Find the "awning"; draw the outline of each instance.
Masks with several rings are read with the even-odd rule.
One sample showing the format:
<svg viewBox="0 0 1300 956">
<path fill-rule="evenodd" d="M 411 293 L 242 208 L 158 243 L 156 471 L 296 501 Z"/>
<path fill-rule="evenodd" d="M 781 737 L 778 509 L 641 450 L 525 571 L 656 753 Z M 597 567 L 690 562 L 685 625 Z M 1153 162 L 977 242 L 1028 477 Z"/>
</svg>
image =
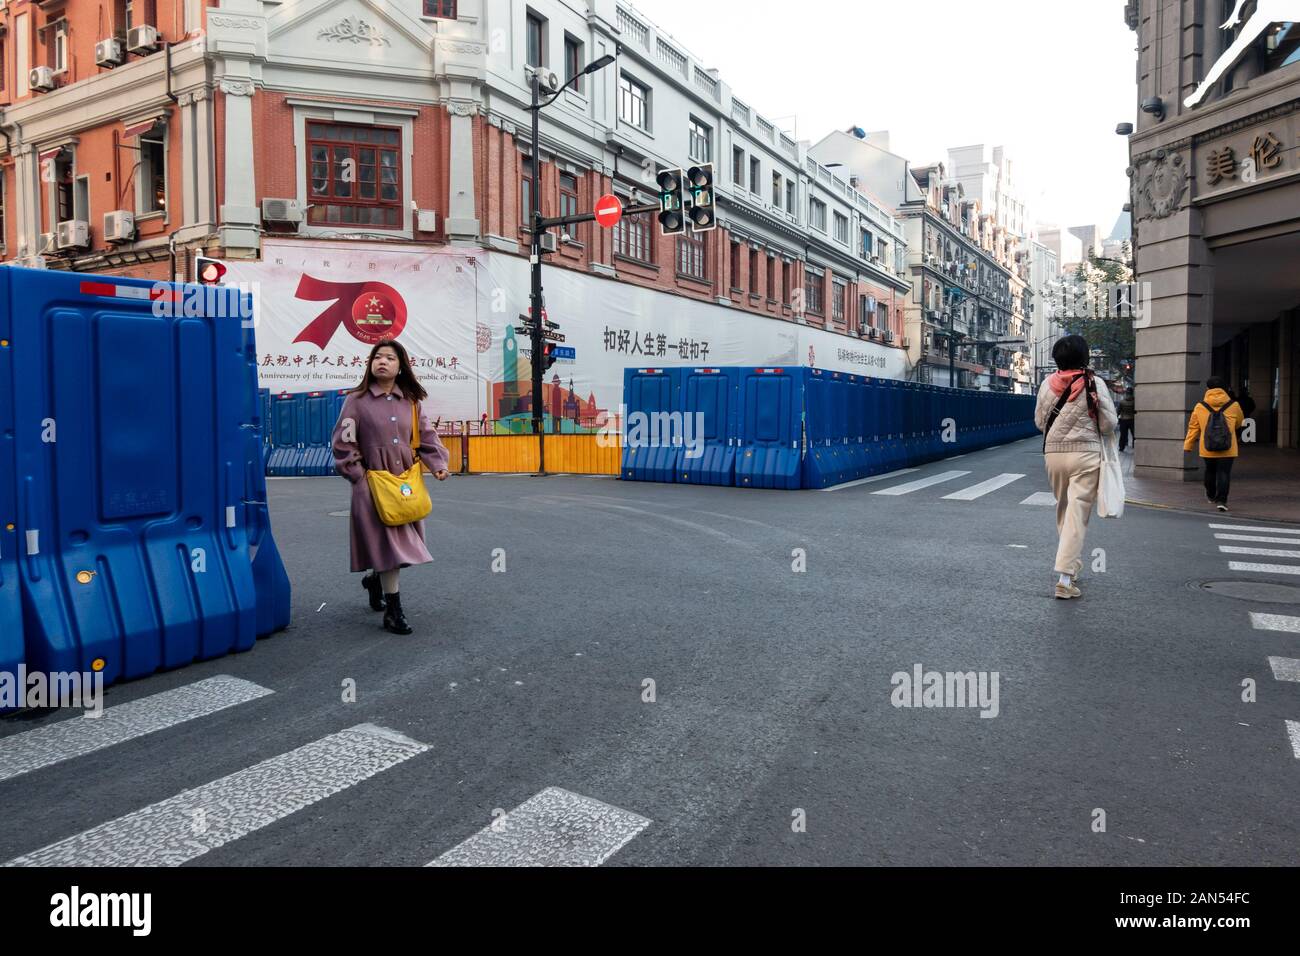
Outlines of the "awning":
<svg viewBox="0 0 1300 956">
<path fill-rule="evenodd" d="M 56 157 L 63 152 L 65 146 L 58 146 L 43 150 L 38 153 L 38 159 L 42 163 Z"/>
<path fill-rule="evenodd" d="M 166 121 L 164 116 L 160 115 L 147 119 L 133 122 L 126 126 L 123 133 L 124 138 L 132 138 L 147 133 L 152 130 L 158 125 Z"/>
</svg>

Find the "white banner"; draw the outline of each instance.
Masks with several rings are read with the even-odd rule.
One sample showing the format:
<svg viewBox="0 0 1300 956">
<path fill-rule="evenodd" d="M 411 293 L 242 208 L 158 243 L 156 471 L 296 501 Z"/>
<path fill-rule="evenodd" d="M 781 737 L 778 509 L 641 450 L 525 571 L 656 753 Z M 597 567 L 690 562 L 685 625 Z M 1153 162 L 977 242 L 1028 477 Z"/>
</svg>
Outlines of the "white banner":
<svg viewBox="0 0 1300 956">
<path fill-rule="evenodd" d="M 430 393 L 430 412 L 446 421 L 490 419 L 521 431 L 532 416 L 528 337 L 515 331 L 528 311 L 529 275 L 527 259 L 498 252 L 417 249 L 401 246 L 266 239 L 261 262 L 229 262 L 228 283 L 251 283 L 257 291 L 256 331 L 261 386 L 279 393 L 344 389 L 360 383 L 371 344 L 396 336 L 411 354 L 417 375 Z M 886 378 L 903 378 L 908 370 L 903 350 L 553 266 L 544 270 L 546 318 L 561 327 L 563 355 L 546 375 L 546 412 L 565 421 L 564 430 L 594 430 L 622 402 L 623 374 L 627 367 L 809 366 Z"/>
</svg>

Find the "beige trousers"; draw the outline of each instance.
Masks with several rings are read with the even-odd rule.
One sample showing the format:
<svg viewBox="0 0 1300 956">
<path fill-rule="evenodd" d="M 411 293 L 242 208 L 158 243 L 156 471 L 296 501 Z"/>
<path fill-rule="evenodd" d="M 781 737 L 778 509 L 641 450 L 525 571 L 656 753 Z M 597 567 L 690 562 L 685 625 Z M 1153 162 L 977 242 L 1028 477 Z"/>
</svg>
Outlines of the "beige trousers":
<svg viewBox="0 0 1300 956">
<path fill-rule="evenodd" d="M 1059 541 L 1055 569 L 1058 574 L 1078 575 L 1083 565 L 1082 554 L 1087 527 L 1098 492 L 1102 459 L 1099 451 L 1084 452 L 1052 452 L 1045 455 L 1046 467 L 1057 505 L 1056 512 Z"/>
</svg>

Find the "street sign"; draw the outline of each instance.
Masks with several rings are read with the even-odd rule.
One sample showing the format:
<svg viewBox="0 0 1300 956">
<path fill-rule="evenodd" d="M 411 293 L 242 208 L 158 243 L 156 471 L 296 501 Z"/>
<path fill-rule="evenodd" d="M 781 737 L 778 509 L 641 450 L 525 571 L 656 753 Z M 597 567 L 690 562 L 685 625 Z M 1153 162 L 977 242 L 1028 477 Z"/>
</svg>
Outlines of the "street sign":
<svg viewBox="0 0 1300 956">
<path fill-rule="evenodd" d="M 620 221 L 623 211 L 621 201 L 611 193 L 603 196 L 597 201 L 594 212 L 596 222 L 603 228 L 612 228 Z"/>
<path fill-rule="evenodd" d="M 576 349 L 572 347 L 557 347 L 555 351 L 556 357 L 559 359 L 576 360 Z"/>
<path fill-rule="evenodd" d="M 558 342 L 565 342 L 566 338 L 563 334 L 550 330 L 544 330 L 542 334 L 543 339 L 547 341 Z"/>
</svg>

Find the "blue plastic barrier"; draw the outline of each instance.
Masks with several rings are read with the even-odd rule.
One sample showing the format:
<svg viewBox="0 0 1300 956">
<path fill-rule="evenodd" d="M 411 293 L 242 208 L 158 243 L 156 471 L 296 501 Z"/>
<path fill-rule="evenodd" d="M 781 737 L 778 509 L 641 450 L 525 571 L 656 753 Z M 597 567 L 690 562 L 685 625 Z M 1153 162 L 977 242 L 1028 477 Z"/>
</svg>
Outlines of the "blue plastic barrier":
<svg viewBox="0 0 1300 956">
<path fill-rule="evenodd" d="M 18 666 L 24 661 L 24 650 L 21 595 L 18 571 L 18 559 L 21 538 L 18 532 L 18 523 L 15 452 L 15 425 L 13 404 L 10 399 L 14 392 L 14 345 L 10 310 L 6 307 L 10 299 L 10 281 L 9 268 L 0 269 L 0 671 L 16 675 Z"/>
<path fill-rule="evenodd" d="M 303 394 L 303 432 L 300 439 L 302 448 L 298 463 L 298 477 L 322 477 L 336 474 L 332 449 L 332 434 L 338 418 L 336 392 L 317 392 Z"/>
<path fill-rule="evenodd" d="M 801 447 L 804 405 L 805 377 L 800 369 L 766 368 L 744 368 L 740 372 L 741 410 L 740 443 L 736 467 L 736 485 L 740 487 L 784 489 L 799 489 L 802 483 Z"/>
<path fill-rule="evenodd" d="M 267 475 L 271 477 L 297 477 L 301 466 L 303 446 L 302 437 L 305 430 L 305 393 L 280 393 L 272 396 L 270 419 L 272 423 L 273 442 L 267 468 Z"/>
<path fill-rule="evenodd" d="M 230 318 L 182 315 L 155 308 L 151 281 L 7 268 L 0 277 L 0 310 L 12 316 L 14 422 L 18 503 L 18 531 L 25 544 L 20 563 L 26 665 L 37 671 L 88 672 L 99 662 L 106 683 L 250 648 L 258 636 L 259 596 L 249 538 L 256 534 L 260 543 L 256 559 L 270 566 L 278 562 L 267 524 L 253 530 L 247 516 L 260 490 L 250 484 L 257 472 L 259 436 L 253 330 Z M 220 316 L 243 314 L 233 289 L 221 292 Z M 265 600 L 288 604 L 282 565 L 276 590 Z"/>
<path fill-rule="evenodd" d="M 678 396 L 681 380 L 681 369 L 626 369 L 624 383 L 625 402 L 628 419 L 624 424 L 626 434 L 620 475 L 625 480 L 671 483 L 676 481 L 678 448 L 657 440 L 672 421 L 672 414 L 679 404 Z"/>
<path fill-rule="evenodd" d="M 739 373 L 737 369 L 686 369 L 679 370 L 678 405 L 684 426 L 690 415 L 691 429 L 695 430 L 696 414 L 702 415 L 703 434 L 693 436 L 703 444 L 702 455 L 691 459 L 691 449 L 683 447 L 676 454 L 676 481 L 680 483 L 719 486 L 732 486 L 735 480 L 736 438 L 739 419 Z"/>
</svg>

